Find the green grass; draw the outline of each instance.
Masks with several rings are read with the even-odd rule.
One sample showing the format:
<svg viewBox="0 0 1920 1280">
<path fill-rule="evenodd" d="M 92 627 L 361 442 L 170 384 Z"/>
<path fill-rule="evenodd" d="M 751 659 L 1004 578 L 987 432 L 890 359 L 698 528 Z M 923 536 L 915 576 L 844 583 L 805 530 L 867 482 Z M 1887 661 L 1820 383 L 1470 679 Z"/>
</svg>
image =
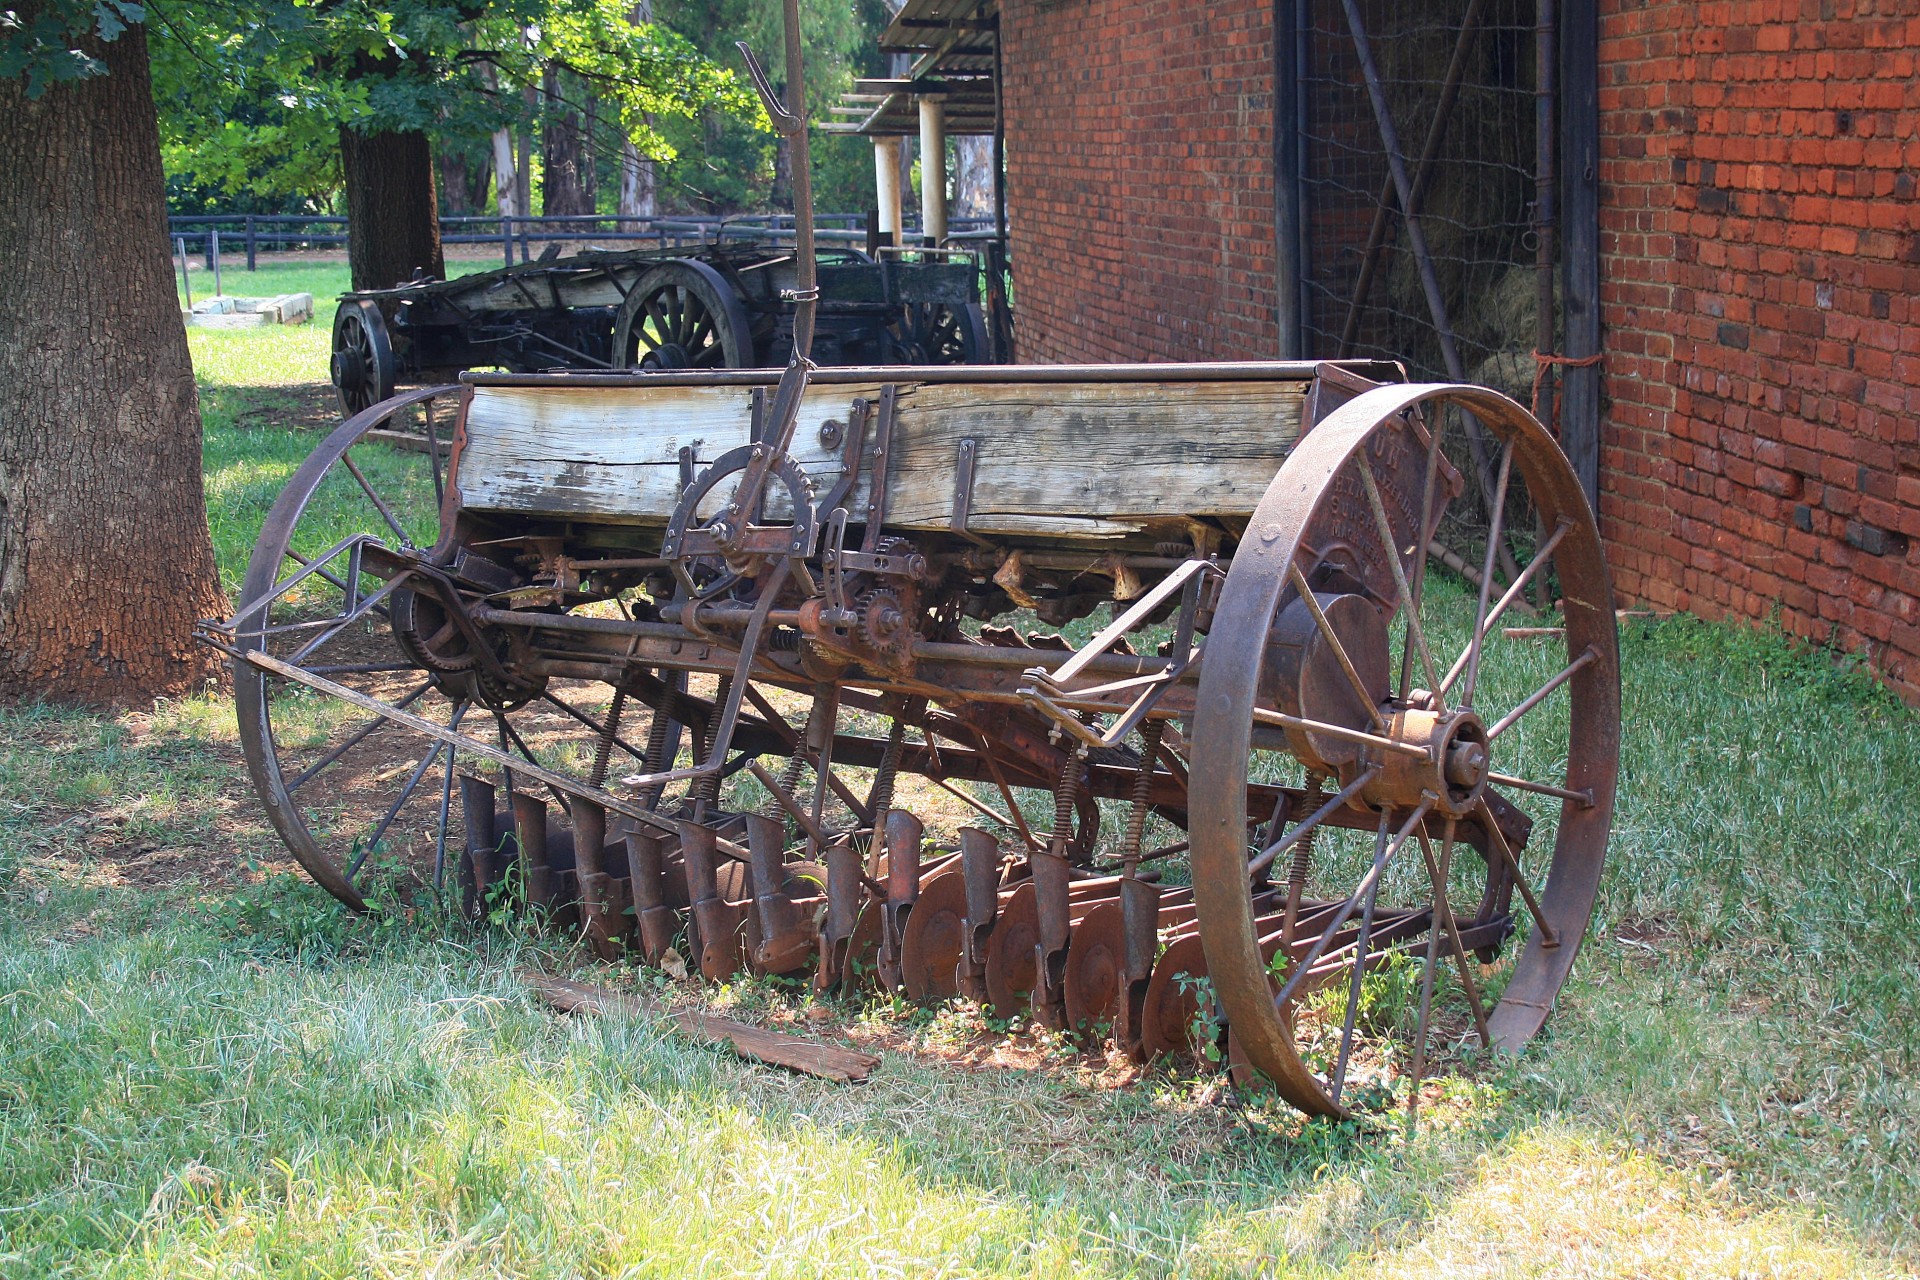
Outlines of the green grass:
<svg viewBox="0 0 1920 1280">
<path fill-rule="evenodd" d="M 258 256 L 256 271 L 244 271 L 244 256 L 234 257 L 230 248 L 222 260 L 221 283 L 226 294 L 242 297 L 269 297 L 287 293 L 308 292 L 315 298 L 316 326 L 329 331 L 338 296 L 350 290 L 351 283 L 344 253 L 320 261 L 320 255 L 301 255 L 303 261 L 283 261 L 264 253 Z M 449 278 L 493 269 L 502 263 L 498 256 L 483 257 L 464 256 L 446 261 Z M 195 260 L 190 276 L 195 301 L 213 295 L 213 276 L 201 258 Z M 179 289 L 179 266 L 177 256 L 174 261 L 175 292 L 184 305 L 184 296 Z M 244 335 L 250 331 L 219 331 L 223 336 Z"/>
<path fill-rule="evenodd" d="M 968 1070 L 896 1051 L 867 1086 L 838 1087 L 754 1067 L 674 1039 L 653 1019 L 569 1023 L 538 1008 L 511 980 L 529 945 L 427 916 L 353 921 L 289 873 L 239 769 L 229 704 L 212 695 L 117 718 L 35 708 L 0 709 L 0 1276 L 1283 1276 L 1841 1276 L 1909 1274 L 1920 1252 L 1920 952 L 1912 927 L 1920 849 L 1920 720 L 1853 668 L 1762 630 L 1680 620 L 1627 622 L 1622 633 L 1626 730 L 1620 802 L 1597 922 L 1546 1034 L 1518 1063 L 1468 1062 L 1419 1136 L 1316 1125 L 1229 1104 L 1206 1076 L 1167 1071 L 1115 1091 L 1067 1055 L 1044 1071 Z M 192 335 L 207 411 L 207 474 L 221 564 L 231 589 L 265 507 L 325 427 L 277 425 L 325 373 L 319 328 Z M 972 1014 L 874 1007 L 838 1009 L 838 1024 L 931 1048 L 967 1038 Z M 787 999 L 750 984 L 713 997 L 752 1010 Z M 1554 662 L 1544 645 L 1512 677 L 1538 679 Z M 174 868 L 169 888 L 141 888 L 144 866 Z"/>
</svg>

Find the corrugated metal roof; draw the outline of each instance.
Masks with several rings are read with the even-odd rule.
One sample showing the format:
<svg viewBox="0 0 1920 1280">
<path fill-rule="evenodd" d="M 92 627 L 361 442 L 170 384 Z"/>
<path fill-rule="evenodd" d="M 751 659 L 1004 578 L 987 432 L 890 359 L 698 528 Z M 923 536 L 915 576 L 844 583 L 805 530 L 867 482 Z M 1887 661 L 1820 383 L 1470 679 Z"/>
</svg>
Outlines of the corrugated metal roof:
<svg viewBox="0 0 1920 1280">
<path fill-rule="evenodd" d="M 907 0 L 881 35 L 878 44 L 883 51 L 915 55 L 909 71 L 905 77 L 860 80 L 833 110 L 842 119 L 821 126 L 827 131 L 881 135 L 918 133 L 919 126 L 918 98 L 939 93 L 945 102 L 948 134 L 991 134 L 994 120 L 994 53 L 997 36 L 998 0 Z"/>
</svg>

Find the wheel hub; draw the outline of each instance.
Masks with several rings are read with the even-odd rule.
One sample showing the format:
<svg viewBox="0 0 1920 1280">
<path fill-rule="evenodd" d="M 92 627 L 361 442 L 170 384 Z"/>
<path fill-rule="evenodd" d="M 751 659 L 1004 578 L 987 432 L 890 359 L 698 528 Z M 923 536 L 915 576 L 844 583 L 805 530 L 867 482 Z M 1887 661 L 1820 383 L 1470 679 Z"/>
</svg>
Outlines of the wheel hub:
<svg viewBox="0 0 1920 1280">
<path fill-rule="evenodd" d="M 1381 770 L 1363 794 L 1367 804 L 1382 808 L 1412 808 L 1429 799 L 1441 813 L 1462 817 L 1477 806 L 1488 781 L 1491 759 L 1484 722 L 1471 710 L 1436 711 L 1417 705 L 1395 710 L 1387 717 L 1387 738 L 1401 745 L 1418 748 L 1421 754 L 1368 747 L 1364 753 L 1364 762 Z"/>
<path fill-rule="evenodd" d="M 640 359 L 640 367 L 644 369 L 669 370 L 685 369 L 691 366 L 691 360 L 687 349 L 679 343 L 669 342 L 648 351 Z"/>
<path fill-rule="evenodd" d="M 343 349 L 333 352 L 331 363 L 331 378 L 335 386 L 344 392 L 351 394 L 364 390 L 366 383 L 366 374 L 363 364 L 352 350 Z"/>
</svg>

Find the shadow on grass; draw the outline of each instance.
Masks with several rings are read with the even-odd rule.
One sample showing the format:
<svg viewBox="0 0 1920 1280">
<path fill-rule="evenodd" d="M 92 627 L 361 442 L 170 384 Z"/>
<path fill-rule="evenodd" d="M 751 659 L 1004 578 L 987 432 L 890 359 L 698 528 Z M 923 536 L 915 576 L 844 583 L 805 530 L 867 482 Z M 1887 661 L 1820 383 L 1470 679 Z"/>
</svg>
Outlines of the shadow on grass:
<svg viewBox="0 0 1920 1280">
<path fill-rule="evenodd" d="M 1658 990 L 1607 991 L 1644 970 L 1631 963 L 1576 991 L 1559 1034 L 1477 1104 L 1412 1143 L 1312 1126 L 1295 1135 L 1194 1097 L 1175 1084 L 1096 1092 L 1053 1073 L 960 1073 L 894 1056 L 868 1085 L 849 1089 L 755 1067 L 676 1041 L 658 1020 L 570 1021 L 537 1009 L 509 978 L 529 949 L 505 937 L 362 926 L 279 882 L 195 905 L 122 890 L 68 891 L 8 903 L 0 940 L 0 1106 L 0 1258 L 39 1273 L 182 1274 L 597 1274 L 1366 1275 L 1454 1269 L 1486 1274 L 1860 1275 L 1898 1269 L 1872 1242 L 1803 1208 L 1751 1209 L 1710 1159 L 1648 1154 L 1612 1112 L 1627 1100 L 1652 1124 L 1674 1101 L 1628 1057 L 1636 1092 L 1606 1087 L 1601 1055 Z M 1633 1046 L 1670 1065 L 1712 1045 L 1705 1011 L 1672 1018 L 1661 1042 Z"/>
</svg>

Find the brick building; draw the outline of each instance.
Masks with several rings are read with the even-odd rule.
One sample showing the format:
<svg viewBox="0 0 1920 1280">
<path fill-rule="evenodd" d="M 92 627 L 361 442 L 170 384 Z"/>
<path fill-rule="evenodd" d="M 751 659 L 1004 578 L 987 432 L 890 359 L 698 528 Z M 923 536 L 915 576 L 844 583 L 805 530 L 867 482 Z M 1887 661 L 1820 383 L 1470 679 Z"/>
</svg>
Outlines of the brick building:
<svg viewBox="0 0 1920 1280">
<path fill-rule="evenodd" d="M 1920 694 L 1920 275 L 1920 79 L 1920 2 L 1631 3 L 1602 0 L 1599 44 L 1603 314 L 1607 367 L 1600 510 L 1623 594 L 1712 616 L 1777 617 L 1792 633 L 1867 654 L 1910 699 Z"/>
<path fill-rule="evenodd" d="M 1595 198 L 1598 342 L 1605 364 L 1593 376 L 1600 516 L 1622 598 L 1717 617 L 1775 619 L 1793 634 L 1866 654 L 1908 698 L 1920 697 L 1920 97 L 1920 0 L 1565 0 L 1562 49 L 1585 54 L 1596 160 L 1589 174 L 1571 151 L 1569 202 L 1584 177 Z M 1276 130 L 1274 32 L 1341 8 L 1331 0 L 998 0 L 911 0 L 903 12 L 931 66 L 948 31 L 996 32 L 1006 211 L 1022 361 L 1218 359 L 1335 353 L 1309 302 L 1293 313 L 1296 263 L 1277 253 L 1275 170 L 1286 165 L 1284 110 Z M 1381 147 L 1362 106 L 1321 122 L 1323 152 Z"/>
</svg>

